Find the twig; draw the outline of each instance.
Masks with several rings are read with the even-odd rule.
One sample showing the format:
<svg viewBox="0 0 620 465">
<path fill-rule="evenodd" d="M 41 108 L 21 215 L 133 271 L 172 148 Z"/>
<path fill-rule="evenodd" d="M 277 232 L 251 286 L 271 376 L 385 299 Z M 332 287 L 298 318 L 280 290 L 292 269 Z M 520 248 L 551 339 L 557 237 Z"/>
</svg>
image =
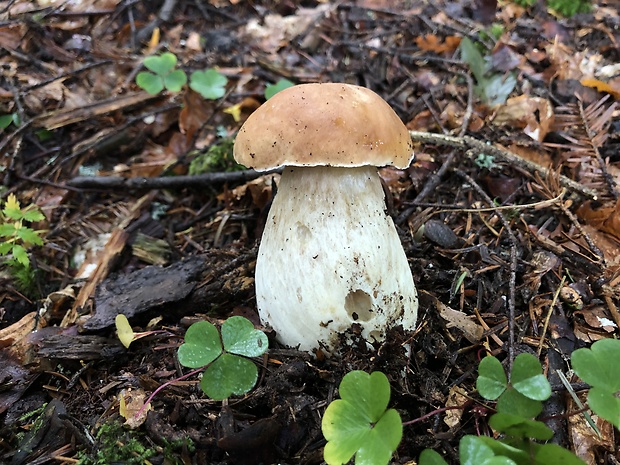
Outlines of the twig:
<svg viewBox="0 0 620 465">
<path fill-rule="evenodd" d="M 85 189 L 124 190 L 128 189 L 133 190 L 168 189 L 196 188 L 231 182 L 246 182 L 257 178 L 263 175 L 279 171 L 260 172 L 252 170 L 244 170 L 246 171 L 223 172 L 207 173 L 199 175 L 188 175 L 182 176 L 149 178 L 147 177 L 125 178 L 114 176 L 90 177 L 76 177 L 68 181 L 66 185 L 70 187 Z"/>
<path fill-rule="evenodd" d="M 551 171 L 547 168 L 525 159 L 511 152 L 492 145 L 487 144 L 472 137 L 467 136 L 457 137 L 431 133 L 414 131 L 410 131 L 410 135 L 412 140 L 424 143 L 430 143 L 450 146 L 459 148 L 465 150 L 472 149 L 501 159 L 508 163 L 513 164 L 521 168 L 534 173 L 538 173 L 543 177 L 547 177 Z M 578 193 L 585 197 L 595 200 L 598 198 L 598 194 L 594 190 L 580 184 L 563 175 L 559 175 L 559 182 L 562 186 Z"/>
<path fill-rule="evenodd" d="M 549 307 L 549 310 L 545 319 L 541 336 L 540 337 L 537 353 L 538 357 L 542 356 L 541 355 L 546 333 L 547 332 L 552 313 L 562 288 L 563 288 L 566 278 L 563 276 L 559 285 L 554 294 L 553 299 Z"/>
</svg>

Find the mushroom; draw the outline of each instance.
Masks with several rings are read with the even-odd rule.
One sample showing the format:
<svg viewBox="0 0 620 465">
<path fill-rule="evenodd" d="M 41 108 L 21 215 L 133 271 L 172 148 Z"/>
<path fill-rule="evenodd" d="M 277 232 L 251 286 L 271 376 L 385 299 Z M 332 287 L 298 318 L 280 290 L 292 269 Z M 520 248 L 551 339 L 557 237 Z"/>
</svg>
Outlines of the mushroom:
<svg viewBox="0 0 620 465">
<path fill-rule="evenodd" d="M 257 306 L 261 320 L 276 331 L 278 340 L 288 346 L 310 351 L 321 345 L 329 351 L 335 350 L 339 335 L 357 325 L 362 337 L 368 342 L 384 340 L 387 328 L 400 325 L 406 330 L 413 330 L 417 318 L 418 298 L 410 268 L 392 218 L 387 214 L 383 188 L 376 166 L 393 165 L 402 169 L 409 166 L 412 156 L 412 143 L 406 127 L 388 104 L 375 93 L 363 87 L 334 83 L 297 85 L 277 93 L 251 115 L 240 129 L 234 144 L 234 156 L 237 162 L 257 170 L 283 169 L 277 193 L 271 206 L 258 251 L 255 280 Z"/>
</svg>

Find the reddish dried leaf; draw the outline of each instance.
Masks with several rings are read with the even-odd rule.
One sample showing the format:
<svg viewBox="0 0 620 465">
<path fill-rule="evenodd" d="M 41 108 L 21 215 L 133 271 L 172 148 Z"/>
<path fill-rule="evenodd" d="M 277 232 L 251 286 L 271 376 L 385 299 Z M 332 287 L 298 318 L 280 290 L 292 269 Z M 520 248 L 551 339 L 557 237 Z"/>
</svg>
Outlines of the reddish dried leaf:
<svg viewBox="0 0 620 465">
<path fill-rule="evenodd" d="M 441 41 L 436 35 L 430 34 L 425 34 L 427 35 L 417 37 L 415 41 L 417 46 L 424 51 L 429 51 L 437 53 L 453 53 L 458 48 L 461 38 L 454 36 L 449 36 L 445 38 L 445 41 Z"/>
<path fill-rule="evenodd" d="M 194 135 L 210 117 L 214 110 L 214 102 L 210 100 L 206 100 L 198 93 L 188 89 L 183 98 L 184 105 L 179 115 L 179 126 L 182 133 L 186 134 L 188 140 L 192 139 Z"/>
</svg>

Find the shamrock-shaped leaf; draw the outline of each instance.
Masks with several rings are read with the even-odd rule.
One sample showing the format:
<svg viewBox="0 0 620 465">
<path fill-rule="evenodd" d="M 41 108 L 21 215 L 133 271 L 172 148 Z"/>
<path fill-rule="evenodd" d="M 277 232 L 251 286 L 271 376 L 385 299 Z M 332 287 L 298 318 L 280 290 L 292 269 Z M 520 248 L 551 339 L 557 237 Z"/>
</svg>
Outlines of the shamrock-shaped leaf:
<svg viewBox="0 0 620 465">
<path fill-rule="evenodd" d="M 502 365 L 496 357 L 488 356 L 482 359 L 479 365 L 479 375 L 476 382 L 477 389 L 482 397 L 489 400 L 495 400 L 505 391 L 508 385 L 508 382 L 506 374 Z"/>
<path fill-rule="evenodd" d="M 152 95 L 156 95 L 160 93 L 164 88 L 164 81 L 162 77 L 158 75 L 148 72 L 142 72 L 138 73 L 136 77 L 136 82 L 139 87 L 143 89 L 147 92 Z"/>
<path fill-rule="evenodd" d="M 161 92 L 165 88 L 172 92 L 176 92 L 180 91 L 187 81 L 187 77 L 184 71 L 179 69 L 174 69 L 177 63 L 177 57 L 172 53 L 166 52 L 158 56 L 151 56 L 144 59 L 143 65 L 152 72 L 140 72 L 136 77 L 136 84 L 150 94 L 155 95 Z"/>
<path fill-rule="evenodd" d="M 228 81 L 226 77 L 214 69 L 210 69 L 202 71 L 196 71 L 191 74 L 190 79 L 190 83 L 189 85 L 192 90 L 201 94 L 203 98 L 214 100 L 223 97 L 225 94 L 225 87 Z"/>
<path fill-rule="evenodd" d="M 480 436 L 477 438 L 492 450 L 496 457 L 506 457 L 512 461 L 508 463 L 515 463 L 520 465 L 531 464 L 530 454 L 523 449 L 497 440 L 486 436 Z"/>
<path fill-rule="evenodd" d="M 589 349 L 579 349 L 573 352 L 571 359 L 574 370 L 580 378 L 592 386 L 588 394 L 588 405 L 596 414 L 620 428 L 620 372 L 617 368 L 617 362 L 620 357 L 620 340 L 612 339 L 606 339 L 595 342 Z"/>
<path fill-rule="evenodd" d="M 274 95 L 279 92 L 287 88 L 294 86 L 295 84 L 289 80 L 285 79 L 280 79 L 276 84 L 270 84 L 266 86 L 264 94 L 266 99 L 270 99 Z"/>
<path fill-rule="evenodd" d="M 390 386 L 386 376 L 380 372 L 366 373 L 362 371 L 352 371 L 346 375 L 341 382 L 339 389 L 341 399 L 333 401 L 326 410 L 322 422 L 322 431 L 327 443 L 324 449 L 324 459 L 330 465 L 347 463 L 356 454 L 356 464 L 379 465 L 388 463 L 392 454 L 402 438 L 402 423 L 398 412 L 392 409 L 386 410 L 390 395 Z"/>
<path fill-rule="evenodd" d="M 157 75 L 164 76 L 171 72 L 175 67 L 177 63 L 177 57 L 173 53 L 169 52 L 165 52 L 158 56 L 150 56 L 144 59 L 143 63 L 145 67 Z"/>
<path fill-rule="evenodd" d="M 546 441 L 553 437 L 553 431 L 541 422 L 524 418 L 522 416 L 504 413 L 497 413 L 490 418 L 489 423 L 492 428 L 498 432 L 504 433 L 510 436 L 522 438 L 528 438 Z"/>
<path fill-rule="evenodd" d="M 206 369 L 201 381 L 201 387 L 207 396 L 215 400 L 222 400 L 234 395 L 241 395 L 246 393 L 255 385 L 258 378 L 258 371 L 256 366 L 252 361 L 245 358 L 230 354 L 224 353 Z"/>
<path fill-rule="evenodd" d="M 258 371 L 256 365 L 246 357 L 262 355 L 268 349 L 268 339 L 264 333 L 255 329 L 251 322 L 245 318 L 240 316 L 231 317 L 221 326 L 221 337 L 217 328 L 209 322 L 203 321 L 195 323 L 187 330 L 184 343 L 178 349 L 179 362 L 186 367 L 199 368 L 208 365 L 203 375 L 201 386 L 206 395 L 216 400 L 222 400 L 234 395 L 240 395 L 246 393 L 255 385 L 258 378 Z"/>
<path fill-rule="evenodd" d="M 497 411 L 503 413 L 518 415 L 525 418 L 533 418 L 542 412 L 542 402 L 533 400 L 520 393 L 514 388 L 510 387 L 499 397 L 496 407 Z"/>
<path fill-rule="evenodd" d="M 538 359 L 532 355 L 527 353 L 522 353 L 515 358 L 511 374 L 511 384 L 518 392 L 531 399 L 540 401 L 547 400 L 551 394 L 551 386 L 547 379 L 542 373 L 542 368 Z"/>
<path fill-rule="evenodd" d="M 248 357 L 256 357 L 264 354 L 268 347 L 268 338 L 262 331 L 255 329 L 253 324 L 246 318 L 239 316 L 234 316 L 227 319 L 223 324 L 221 328 L 221 332 L 224 348 L 227 352 Z"/>
<path fill-rule="evenodd" d="M 164 84 L 165 88 L 172 92 L 179 92 L 187 82 L 187 78 L 186 73 L 182 70 L 178 69 L 170 73 L 164 77 Z"/>
<path fill-rule="evenodd" d="M 216 327 L 212 324 L 206 321 L 201 321 L 191 325 L 188 329 L 185 335 L 185 343 L 180 346 L 178 350 L 178 358 L 181 365 L 191 368 L 197 368 L 205 366 L 212 362 L 220 356 L 222 352 L 222 345 L 219 333 Z"/>
</svg>

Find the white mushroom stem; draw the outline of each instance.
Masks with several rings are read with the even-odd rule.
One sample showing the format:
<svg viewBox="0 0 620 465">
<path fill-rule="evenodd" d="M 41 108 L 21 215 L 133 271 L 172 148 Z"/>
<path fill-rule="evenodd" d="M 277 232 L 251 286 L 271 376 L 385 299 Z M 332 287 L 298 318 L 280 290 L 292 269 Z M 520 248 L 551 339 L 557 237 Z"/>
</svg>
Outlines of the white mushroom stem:
<svg viewBox="0 0 620 465">
<path fill-rule="evenodd" d="M 417 295 L 410 268 L 392 219 L 387 214 L 382 186 L 376 167 L 337 168 L 321 167 L 285 167 L 263 234 L 256 266 L 256 293 L 258 310 L 262 319 L 276 330 L 280 341 L 289 346 L 311 351 L 323 342 L 328 349 L 334 349 L 338 335 L 357 323 L 362 327 L 362 337 L 369 341 L 384 339 L 386 328 L 401 324 L 407 331 L 414 328 L 418 306 Z"/>
</svg>

